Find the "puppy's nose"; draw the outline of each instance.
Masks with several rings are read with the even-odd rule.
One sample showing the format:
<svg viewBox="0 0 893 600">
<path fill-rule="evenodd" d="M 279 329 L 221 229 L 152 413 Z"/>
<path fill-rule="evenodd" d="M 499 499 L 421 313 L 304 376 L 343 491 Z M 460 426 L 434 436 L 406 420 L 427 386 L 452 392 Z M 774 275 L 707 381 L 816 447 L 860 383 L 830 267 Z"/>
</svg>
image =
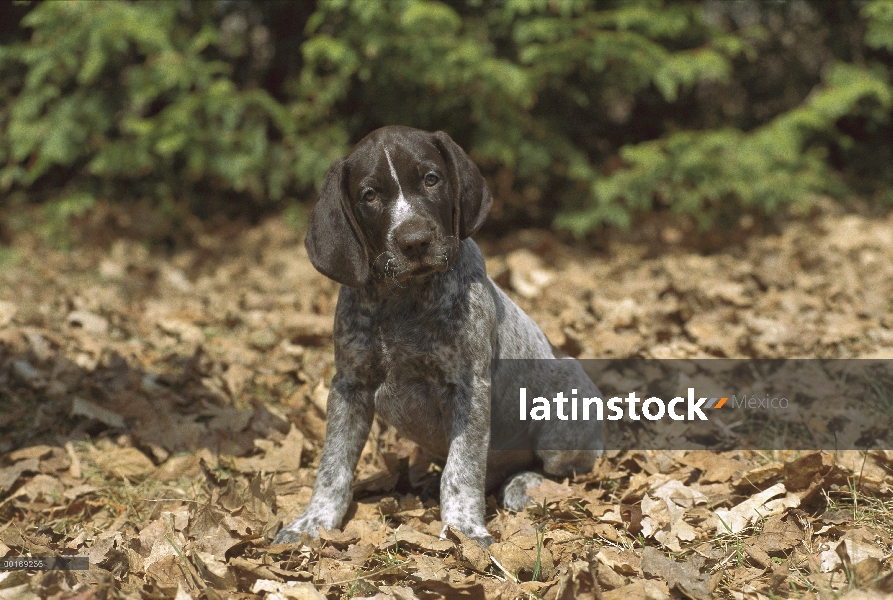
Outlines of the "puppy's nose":
<svg viewBox="0 0 893 600">
<path fill-rule="evenodd" d="M 404 255 L 409 256 L 421 256 L 427 251 L 429 246 L 433 239 L 433 235 L 431 231 L 423 230 L 415 230 L 417 231 L 408 232 L 398 235 L 396 241 L 398 246 Z"/>
</svg>

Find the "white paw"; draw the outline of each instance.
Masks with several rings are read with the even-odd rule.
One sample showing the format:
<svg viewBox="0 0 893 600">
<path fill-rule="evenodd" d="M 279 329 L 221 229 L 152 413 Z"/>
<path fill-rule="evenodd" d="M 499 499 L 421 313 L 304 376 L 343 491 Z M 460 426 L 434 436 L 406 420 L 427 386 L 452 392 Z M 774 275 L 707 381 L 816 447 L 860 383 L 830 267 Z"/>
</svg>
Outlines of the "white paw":
<svg viewBox="0 0 893 600">
<path fill-rule="evenodd" d="M 465 536 L 476 541 L 485 548 L 489 547 L 491 544 L 495 543 L 495 540 L 483 526 L 473 526 L 461 527 L 454 525 L 444 524 L 441 531 L 440 539 L 447 539 L 448 528 L 452 526 L 456 530 L 460 531 Z"/>
<path fill-rule="evenodd" d="M 310 517 L 305 515 L 300 517 L 281 529 L 277 534 L 273 541 L 274 544 L 287 543 L 295 543 L 300 541 L 302 533 L 307 533 L 313 538 L 319 537 L 318 529 L 321 525 L 325 530 L 331 528 L 323 519 Z"/>
</svg>

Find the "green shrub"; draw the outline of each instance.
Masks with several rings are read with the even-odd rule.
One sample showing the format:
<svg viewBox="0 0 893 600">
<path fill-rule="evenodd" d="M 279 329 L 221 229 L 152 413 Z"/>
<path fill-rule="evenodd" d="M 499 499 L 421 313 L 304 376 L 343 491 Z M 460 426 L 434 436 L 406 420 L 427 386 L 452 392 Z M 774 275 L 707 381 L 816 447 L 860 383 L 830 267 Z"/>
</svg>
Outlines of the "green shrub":
<svg viewBox="0 0 893 600">
<path fill-rule="evenodd" d="M 624 147 L 620 153 L 627 166 L 608 177 L 594 179 L 591 189 L 592 202 L 586 209 L 561 215 L 557 220 L 558 225 L 581 236 L 602 222 L 628 228 L 633 212 L 650 210 L 656 201 L 678 213 L 692 215 L 702 230 L 714 225 L 723 217 L 728 219 L 738 211 L 753 210 L 770 213 L 782 206 L 807 203 L 812 195 L 822 192 L 841 194 L 841 187 L 826 163 L 826 148 L 820 144 L 810 144 L 822 133 L 833 132 L 836 121 L 867 100 L 888 111 L 893 104 L 893 90 L 882 77 L 854 65 L 837 64 L 829 72 L 824 87 L 802 105 L 747 133 L 734 129 L 676 132 L 657 140 Z M 838 143 L 844 145 L 855 142 L 838 133 Z"/>
<path fill-rule="evenodd" d="M 230 78 L 232 68 L 227 62 L 207 57 L 221 37 L 210 21 L 194 26 L 183 22 L 180 2 L 45 2 L 30 10 L 22 23 L 34 31 L 28 43 L 6 46 L 0 54 L 0 72 L 24 71 L 19 87 L 4 94 L 12 99 L 5 114 L 0 159 L 0 189 L 29 188 L 55 172 L 69 174 L 84 188 L 100 194 L 129 187 L 110 188 L 109 183 L 136 185 L 141 193 L 173 197 L 204 193 L 241 192 L 259 200 L 281 198 L 288 186 L 311 186 L 343 147 L 343 138 L 326 154 L 307 144 L 292 108 L 274 100 L 262 89 L 238 89 Z"/>
<path fill-rule="evenodd" d="M 555 225 L 581 236 L 603 224 L 628 228 L 642 212 L 667 209 L 706 227 L 733 222 L 744 212 L 770 213 L 781 207 L 806 203 L 813 194 L 845 194 L 854 181 L 869 196 L 883 197 L 882 186 L 893 186 L 890 63 L 893 46 L 893 4 L 888 0 L 841 3 L 700 3 L 681 1 L 506 0 L 502 2 L 411 0 L 320 0 L 315 3 L 44 2 L 33 5 L 20 23 L 27 31 L 0 48 L 0 192 L 23 191 L 36 199 L 74 192 L 78 198 L 147 198 L 162 202 L 188 200 L 198 206 L 264 206 L 284 198 L 309 197 L 332 160 L 376 127 L 392 123 L 447 131 L 470 152 L 495 187 L 498 217 Z M 255 60 L 263 51 L 276 57 L 276 67 Z M 852 19 L 825 19 L 828 11 L 845 11 Z M 240 28 L 225 25 L 231 15 L 239 16 Z M 758 18 L 735 16 L 751 6 Z M 282 10 L 299 26 L 286 25 Z"/>
</svg>

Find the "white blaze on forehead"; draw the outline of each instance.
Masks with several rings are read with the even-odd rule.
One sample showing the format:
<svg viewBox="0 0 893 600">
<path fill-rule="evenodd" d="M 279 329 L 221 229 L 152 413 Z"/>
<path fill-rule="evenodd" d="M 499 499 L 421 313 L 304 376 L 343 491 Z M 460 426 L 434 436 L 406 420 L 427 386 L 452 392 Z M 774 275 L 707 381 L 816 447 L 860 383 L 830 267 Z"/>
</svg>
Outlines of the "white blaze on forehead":
<svg viewBox="0 0 893 600">
<path fill-rule="evenodd" d="M 395 207 L 395 216 L 398 223 L 406 219 L 410 213 L 410 206 L 404 197 L 397 173 L 392 161 L 391 157 L 387 148 L 384 149 L 390 172 L 398 188 L 398 196 Z"/>
<path fill-rule="evenodd" d="M 399 195 L 402 199 L 403 194 L 396 171 L 389 153 L 386 147 L 384 150 L 391 174 L 398 188 Z"/>
</svg>

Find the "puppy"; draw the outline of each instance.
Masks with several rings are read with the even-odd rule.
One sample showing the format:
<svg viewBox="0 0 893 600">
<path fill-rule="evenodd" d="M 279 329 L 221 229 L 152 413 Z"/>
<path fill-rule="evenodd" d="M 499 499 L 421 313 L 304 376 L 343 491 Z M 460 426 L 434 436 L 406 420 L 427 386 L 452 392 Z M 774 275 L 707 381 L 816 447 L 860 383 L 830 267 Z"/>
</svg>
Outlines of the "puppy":
<svg viewBox="0 0 893 600">
<path fill-rule="evenodd" d="M 502 490 L 503 506 L 521 511 L 530 499 L 526 490 L 542 481 L 541 476 L 520 471 L 537 461 L 547 473 L 561 476 L 590 471 L 602 448 L 600 422 L 570 425 L 567 421 L 519 421 L 517 381 L 534 379 L 545 390 L 575 390 L 590 397 L 601 395 L 576 360 L 541 360 L 531 369 L 503 359 L 555 359 L 554 350 L 539 327 L 487 276 L 483 256 L 470 237 L 482 225 L 491 205 L 491 195 L 477 167 L 447 134 L 394 126 L 379 129 L 364 138 L 346 158 L 334 161 L 322 185 L 319 201 L 311 213 L 305 244 L 313 266 L 342 285 L 337 302 L 334 330 L 336 372 L 328 399 L 327 430 L 314 489 L 305 513 L 279 531 L 274 543 L 298 541 L 303 531 L 317 537 L 319 528 L 338 528 L 351 500 L 353 474 L 375 413 L 444 464 L 441 480 L 441 520 L 486 546 L 494 541 L 484 525 L 485 494 L 514 474 Z"/>
</svg>

